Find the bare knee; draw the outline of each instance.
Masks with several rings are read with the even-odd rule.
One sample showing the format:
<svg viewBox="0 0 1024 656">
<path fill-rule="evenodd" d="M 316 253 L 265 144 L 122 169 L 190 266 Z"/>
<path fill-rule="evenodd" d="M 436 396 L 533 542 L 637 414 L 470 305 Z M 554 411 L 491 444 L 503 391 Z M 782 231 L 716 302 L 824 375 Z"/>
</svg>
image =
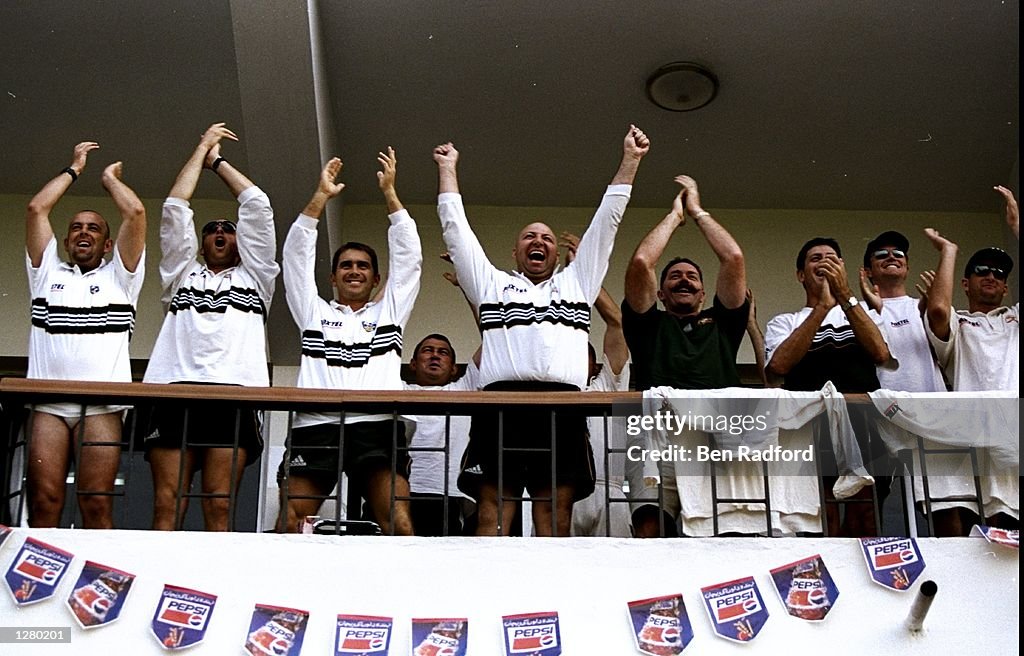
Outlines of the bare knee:
<svg viewBox="0 0 1024 656">
<path fill-rule="evenodd" d="M 228 498 L 223 498 L 216 497 L 212 498 L 203 498 L 202 504 L 204 517 L 204 521 L 207 531 L 225 531 L 229 530 L 228 523 L 231 504 Z"/>
<path fill-rule="evenodd" d="M 79 495 L 78 503 L 85 528 L 113 528 L 112 513 L 113 500 L 111 496 L 84 493 Z"/>
</svg>

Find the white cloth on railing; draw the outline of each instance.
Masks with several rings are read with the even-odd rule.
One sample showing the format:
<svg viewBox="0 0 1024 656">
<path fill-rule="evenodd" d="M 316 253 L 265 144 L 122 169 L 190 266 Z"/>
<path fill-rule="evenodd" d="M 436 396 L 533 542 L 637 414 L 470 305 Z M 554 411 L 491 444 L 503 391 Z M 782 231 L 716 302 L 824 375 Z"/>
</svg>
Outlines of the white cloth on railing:
<svg viewBox="0 0 1024 656">
<path fill-rule="evenodd" d="M 997 391 L 981 392 L 910 393 L 879 389 L 869 395 L 877 411 L 889 421 L 879 423 L 879 431 L 888 449 L 893 453 L 902 449 L 911 449 L 915 455 L 915 473 L 921 473 L 917 437 L 924 438 L 924 448 L 976 447 L 983 503 L 986 516 L 1001 512 L 1019 517 L 1019 393 Z M 970 458 L 965 455 L 930 455 L 926 462 L 929 468 L 929 493 L 932 498 L 956 496 L 972 498 L 976 495 Z M 973 499 L 957 502 L 940 502 L 933 504 L 934 508 L 964 507 L 977 511 Z M 923 487 L 919 476 L 915 476 L 915 494 L 922 499 Z"/>
<path fill-rule="evenodd" d="M 715 390 L 678 390 L 661 386 L 644 392 L 644 414 L 650 416 L 666 411 L 688 424 L 687 430 L 652 430 L 647 435 L 647 449 L 661 450 L 673 445 L 689 449 L 690 462 L 674 462 L 684 532 L 689 535 L 708 535 L 713 525 L 709 462 L 697 462 L 697 446 L 706 445 L 709 434 L 712 448 L 735 453 L 741 445 L 757 450 L 779 447 L 788 453 L 801 452 L 813 444 L 811 419 L 825 413 L 840 472 L 834 491 L 837 498 L 848 498 L 874 481 L 864 467 L 843 396 L 829 383 L 821 392 L 792 392 L 776 389 L 753 390 L 742 388 L 727 388 Z M 768 462 L 768 468 L 773 530 L 778 534 L 820 531 L 820 500 L 814 462 L 802 463 L 802 470 L 794 463 Z M 763 469 L 758 462 L 717 463 L 716 483 L 719 497 L 736 498 L 764 497 Z M 766 529 L 763 503 L 721 504 L 719 514 L 719 532 L 759 533 Z M 729 421 L 711 431 L 691 430 L 694 424 L 708 428 L 696 418 L 709 415 L 715 417 L 750 417 L 755 425 L 739 434 L 728 431 Z M 658 463 L 646 460 L 644 476 L 647 483 L 660 481 Z"/>
</svg>

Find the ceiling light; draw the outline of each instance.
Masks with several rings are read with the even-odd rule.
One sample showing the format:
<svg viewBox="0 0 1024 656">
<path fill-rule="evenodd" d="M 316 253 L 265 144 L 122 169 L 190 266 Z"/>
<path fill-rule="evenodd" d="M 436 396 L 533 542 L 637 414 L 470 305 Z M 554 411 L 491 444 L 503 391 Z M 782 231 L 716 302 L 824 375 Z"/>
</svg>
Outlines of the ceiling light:
<svg viewBox="0 0 1024 656">
<path fill-rule="evenodd" d="M 712 72 L 699 64 L 688 62 L 674 62 L 661 67 L 648 78 L 646 85 L 647 96 L 653 103 L 666 110 L 679 112 L 696 110 L 710 103 L 718 92 L 718 79 Z"/>
</svg>

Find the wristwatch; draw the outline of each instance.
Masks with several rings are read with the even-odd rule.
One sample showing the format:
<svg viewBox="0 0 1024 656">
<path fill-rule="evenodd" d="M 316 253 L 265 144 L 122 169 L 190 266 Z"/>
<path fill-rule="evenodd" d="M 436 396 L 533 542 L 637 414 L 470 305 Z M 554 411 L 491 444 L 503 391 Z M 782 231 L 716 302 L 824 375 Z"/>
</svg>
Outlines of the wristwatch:
<svg viewBox="0 0 1024 656">
<path fill-rule="evenodd" d="M 851 296 L 847 301 L 838 303 L 843 311 L 846 312 L 856 306 L 859 302 L 856 296 Z"/>
</svg>

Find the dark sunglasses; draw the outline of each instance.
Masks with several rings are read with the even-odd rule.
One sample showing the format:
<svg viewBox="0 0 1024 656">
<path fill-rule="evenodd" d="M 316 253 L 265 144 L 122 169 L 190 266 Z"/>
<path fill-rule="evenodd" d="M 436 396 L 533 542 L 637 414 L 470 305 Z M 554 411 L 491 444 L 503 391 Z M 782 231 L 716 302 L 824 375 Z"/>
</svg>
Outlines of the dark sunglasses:
<svg viewBox="0 0 1024 656">
<path fill-rule="evenodd" d="M 214 220 L 216 221 L 211 221 L 204 225 L 202 229 L 203 236 L 216 232 L 219 227 L 226 233 L 236 233 L 236 224 L 227 220 Z"/>
<path fill-rule="evenodd" d="M 987 265 L 975 265 L 972 270 L 972 275 L 976 275 L 980 277 L 985 277 L 991 272 L 995 278 L 999 280 L 1006 280 L 1009 274 L 1004 270 L 1000 268 Z"/>
<path fill-rule="evenodd" d="M 877 261 L 881 261 L 887 259 L 890 255 L 895 258 L 902 259 L 906 257 L 905 251 L 897 249 L 882 249 L 872 252 L 872 258 Z"/>
</svg>

